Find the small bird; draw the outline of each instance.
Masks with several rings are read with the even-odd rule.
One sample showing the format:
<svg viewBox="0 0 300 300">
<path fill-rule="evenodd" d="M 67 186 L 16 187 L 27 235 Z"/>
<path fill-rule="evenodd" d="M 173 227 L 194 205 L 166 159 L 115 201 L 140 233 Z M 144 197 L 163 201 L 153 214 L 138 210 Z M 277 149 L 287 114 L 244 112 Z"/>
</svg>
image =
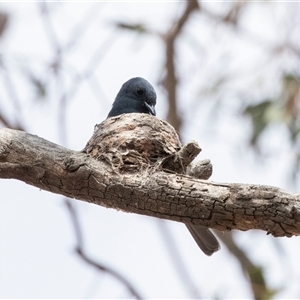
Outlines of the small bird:
<svg viewBox="0 0 300 300">
<path fill-rule="evenodd" d="M 121 88 L 116 97 L 111 110 L 106 118 L 117 116 L 126 113 L 143 113 L 150 114 L 155 116 L 156 114 L 155 108 L 156 102 L 156 93 L 154 89 L 150 83 L 146 80 L 140 77 L 136 77 L 129 80 L 123 84 Z"/>
<path fill-rule="evenodd" d="M 108 118 L 120 115 L 126 113 L 143 113 L 150 114 L 156 116 L 155 106 L 156 104 L 156 93 L 154 89 L 150 83 L 146 80 L 140 77 L 136 77 L 129 80 L 123 84 L 115 99 L 113 103 L 112 108 L 107 117 Z M 200 249 L 207 255 L 211 255 L 220 249 L 220 246 L 218 241 L 213 234 L 208 228 L 198 225 L 185 224 L 187 227 Z"/>
</svg>

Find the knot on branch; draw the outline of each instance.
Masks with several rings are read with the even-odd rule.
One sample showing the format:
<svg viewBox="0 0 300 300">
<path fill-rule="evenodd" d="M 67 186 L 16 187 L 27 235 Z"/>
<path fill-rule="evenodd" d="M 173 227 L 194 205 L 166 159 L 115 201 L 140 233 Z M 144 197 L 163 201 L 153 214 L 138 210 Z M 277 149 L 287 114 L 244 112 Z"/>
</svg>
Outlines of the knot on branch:
<svg viewBox="0 0 300 300">
<path fill-rule="evenodd" d="M 190 176 L 200 179 L 205 180 L 209 179 L 212 174 L 213 168 L 213 167 L 210 160 L 209 159 L 206 159 L 202 160 L 197 162 L 197 163 L 189 165 L 186 173 Z"/>
<path fill-rule="evenodd" d="M 83 150 L 86 153 L 99 160 L 103 160 L 109 163 L 112 167 L 120 172 L 138 172 L 142 169 L 147 169 L 151 168 L 168 170 L 174 172 L 185 173 L 187 167 L 198 154 L 201 150 L 197 143 L 193 141 L 188 143 L 183 148 L 177 133 L 173 127 L 168 123 L 153 116 L 145 114 L 132 113 L 130 114 L 124 114 L 116 117 L 110 118 L 95 126 L 95 132 Z"/>
</svg>

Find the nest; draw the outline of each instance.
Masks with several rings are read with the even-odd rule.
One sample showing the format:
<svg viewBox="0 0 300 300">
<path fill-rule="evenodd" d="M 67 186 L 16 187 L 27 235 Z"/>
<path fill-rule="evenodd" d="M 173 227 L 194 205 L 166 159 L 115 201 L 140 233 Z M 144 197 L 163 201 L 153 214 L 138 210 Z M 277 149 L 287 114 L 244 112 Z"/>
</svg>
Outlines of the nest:
<svg viewBox="0 0 300 300">
<path fill-rule="evenodd" d="M 93 135 L 85 147 L 83 151 L 96 159 L 105 161 L 120 172 L 138 172 L 146 168 L 160 168 L 170 157 L 174 157 L 181 147 L 181 144 L 178 135 L 173 127 L 168 123 L 153 116 L 145 114 L 132 113 L 130 114 L 124 114 L 116 117 L 110 118 L 95 126 L 95 130 Z"/>
</svg>

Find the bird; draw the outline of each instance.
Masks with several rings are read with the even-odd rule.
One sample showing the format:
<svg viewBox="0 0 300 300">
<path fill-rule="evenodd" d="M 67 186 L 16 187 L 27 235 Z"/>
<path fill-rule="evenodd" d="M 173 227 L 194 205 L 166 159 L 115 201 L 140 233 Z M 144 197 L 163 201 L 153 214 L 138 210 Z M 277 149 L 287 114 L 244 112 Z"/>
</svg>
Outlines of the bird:
<svg viewBox="0 0 300 300">
<path fill-rule="evenodd" d="M 156 116 L 155 106 L 156 104 L 156 93 L 152 85 L 148 81 L 143 78 L 139 77 L 135 77 L 127 81 L 123 84 L 114 101 L 111 109 L 108 114 L 107 118 L 115 117 L 127 113 L 143 113 L 152 115 Z M 202 225 L 185 224 L 190 233 L 199 247 L 206 255 L 211 256 L 215 252 L 219 250 L 220 248 L 219 242 L 209 228 L 201 226 Z"/>
<path fill-rule="evenodd" d="M 117 116 L 126 113 L 144 113 L 156 116 L 155 106 L 156 104 L 156 93 L 152 85 L 146 80 L 140 77 L 136 77 L 132 78 L 123 84 L 115 99 L 113 103 L 112 108 L 107 117 L 107 118 Z"/>
</svg>

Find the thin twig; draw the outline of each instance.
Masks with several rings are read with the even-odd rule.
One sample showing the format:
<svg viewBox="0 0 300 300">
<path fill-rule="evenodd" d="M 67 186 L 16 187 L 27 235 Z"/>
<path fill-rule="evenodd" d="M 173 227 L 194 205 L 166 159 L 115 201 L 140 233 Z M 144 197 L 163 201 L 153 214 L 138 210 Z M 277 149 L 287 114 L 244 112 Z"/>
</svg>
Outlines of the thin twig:
<svg viewBox="0 0 300 300">
<path fill-rule="evenodd" d="M 135 299 L 142 299 L 141 295 L 139 293 L 133 285 L 123 276 L 116 271 L 109 267 L 99 263 L 90 258 L 85 254 L 84 247 L 83 237 L 82 233 L 77 214 L 76 213 L 74 206 L 69 199 L 65 198 L 65 203 L 70 213 L 71 218 L 76 237 L 77 242 L 76 251 L 78 254 L 84 261 L 100 271 L 107 273 L 113 277 L 126 287 L 127 289 L 130 293 Z"/>
<path fill-rule="evenodd" d="M 253 263 L 246 253 L 237 245 L 233 239 L 232 234 L 224 233 L 219 233 L 218 231 L 214 231 L 217 235 L 219 239 L 221 239 L 224 244 L 231 253 L 239 262 L 242 269 L 248 276 L 250 283 L 250 287 L 251 287 L 254 298 L 258 300 L 261 299 L 268 299 L 272 295 L 273 291 L 269 289 L 266 283 L 265 277 L 263 273 L 264 269 Z"/>
<path fill-rule="evenodd" d="M 193 280 L 193 276 L 191 276 L 179 251 L 178 252 L 178 247 L 167 225 L 165 220 L 157 220 L 159 227 L 161 235 L 162 235 L 163 241 L 169 253 L 172 264 L 176 270 L 180 280 L 186 287 L 191 296 L 192 299 L 201 299 L 199 291 Z"/>
<path fill-rule="evenodd" d="M 0 114 L 0 123 L 2 123 L 5 127 L 18 130 L 25 131 L 24 127 L 23 127 L 19 124 L 18 123 L 15 125 L 11 124 L 5 116 L 1 113 Z"/>
<path fill-rule="evenodd" d="M 184 26 L 187 22 L 191 14 L 194 10 L 199 9 L 198 1 L 192 0 L 187 0 L 185 10 L 179 19 L 173 23 L 171 27 L 166 34 L 162 35 L 162 38 L 165 43 L 166 51 L 165 62 L 166 76 L 164 82 L 166 90 L 168 95 L 168 99 L 169 107 L 166 120 L 173 125 L 175 129 L 179 132 L 181 127 L 182 121 L 178 113 L 177 104 L 177 82 L 175 62 L 175 41 L 179 36 Z"/>
<path fill-rule="evenodd" d="M 14 107 L 15 115 L 16 121 L 17 119 L 17 124 L 25 124 L 24 120 L 20 98 L 17 92 L 18 90 L 11 77 L 9 71 L 6 67 L 2 60 L 0 58 L 0 67 L 2 70 L 2 77 L 5 84 L 4 85 L 6 88 L 7 92 Z M 19 125 L 17 125 L 21 127 L 23 126 Z"/>
</svg>

